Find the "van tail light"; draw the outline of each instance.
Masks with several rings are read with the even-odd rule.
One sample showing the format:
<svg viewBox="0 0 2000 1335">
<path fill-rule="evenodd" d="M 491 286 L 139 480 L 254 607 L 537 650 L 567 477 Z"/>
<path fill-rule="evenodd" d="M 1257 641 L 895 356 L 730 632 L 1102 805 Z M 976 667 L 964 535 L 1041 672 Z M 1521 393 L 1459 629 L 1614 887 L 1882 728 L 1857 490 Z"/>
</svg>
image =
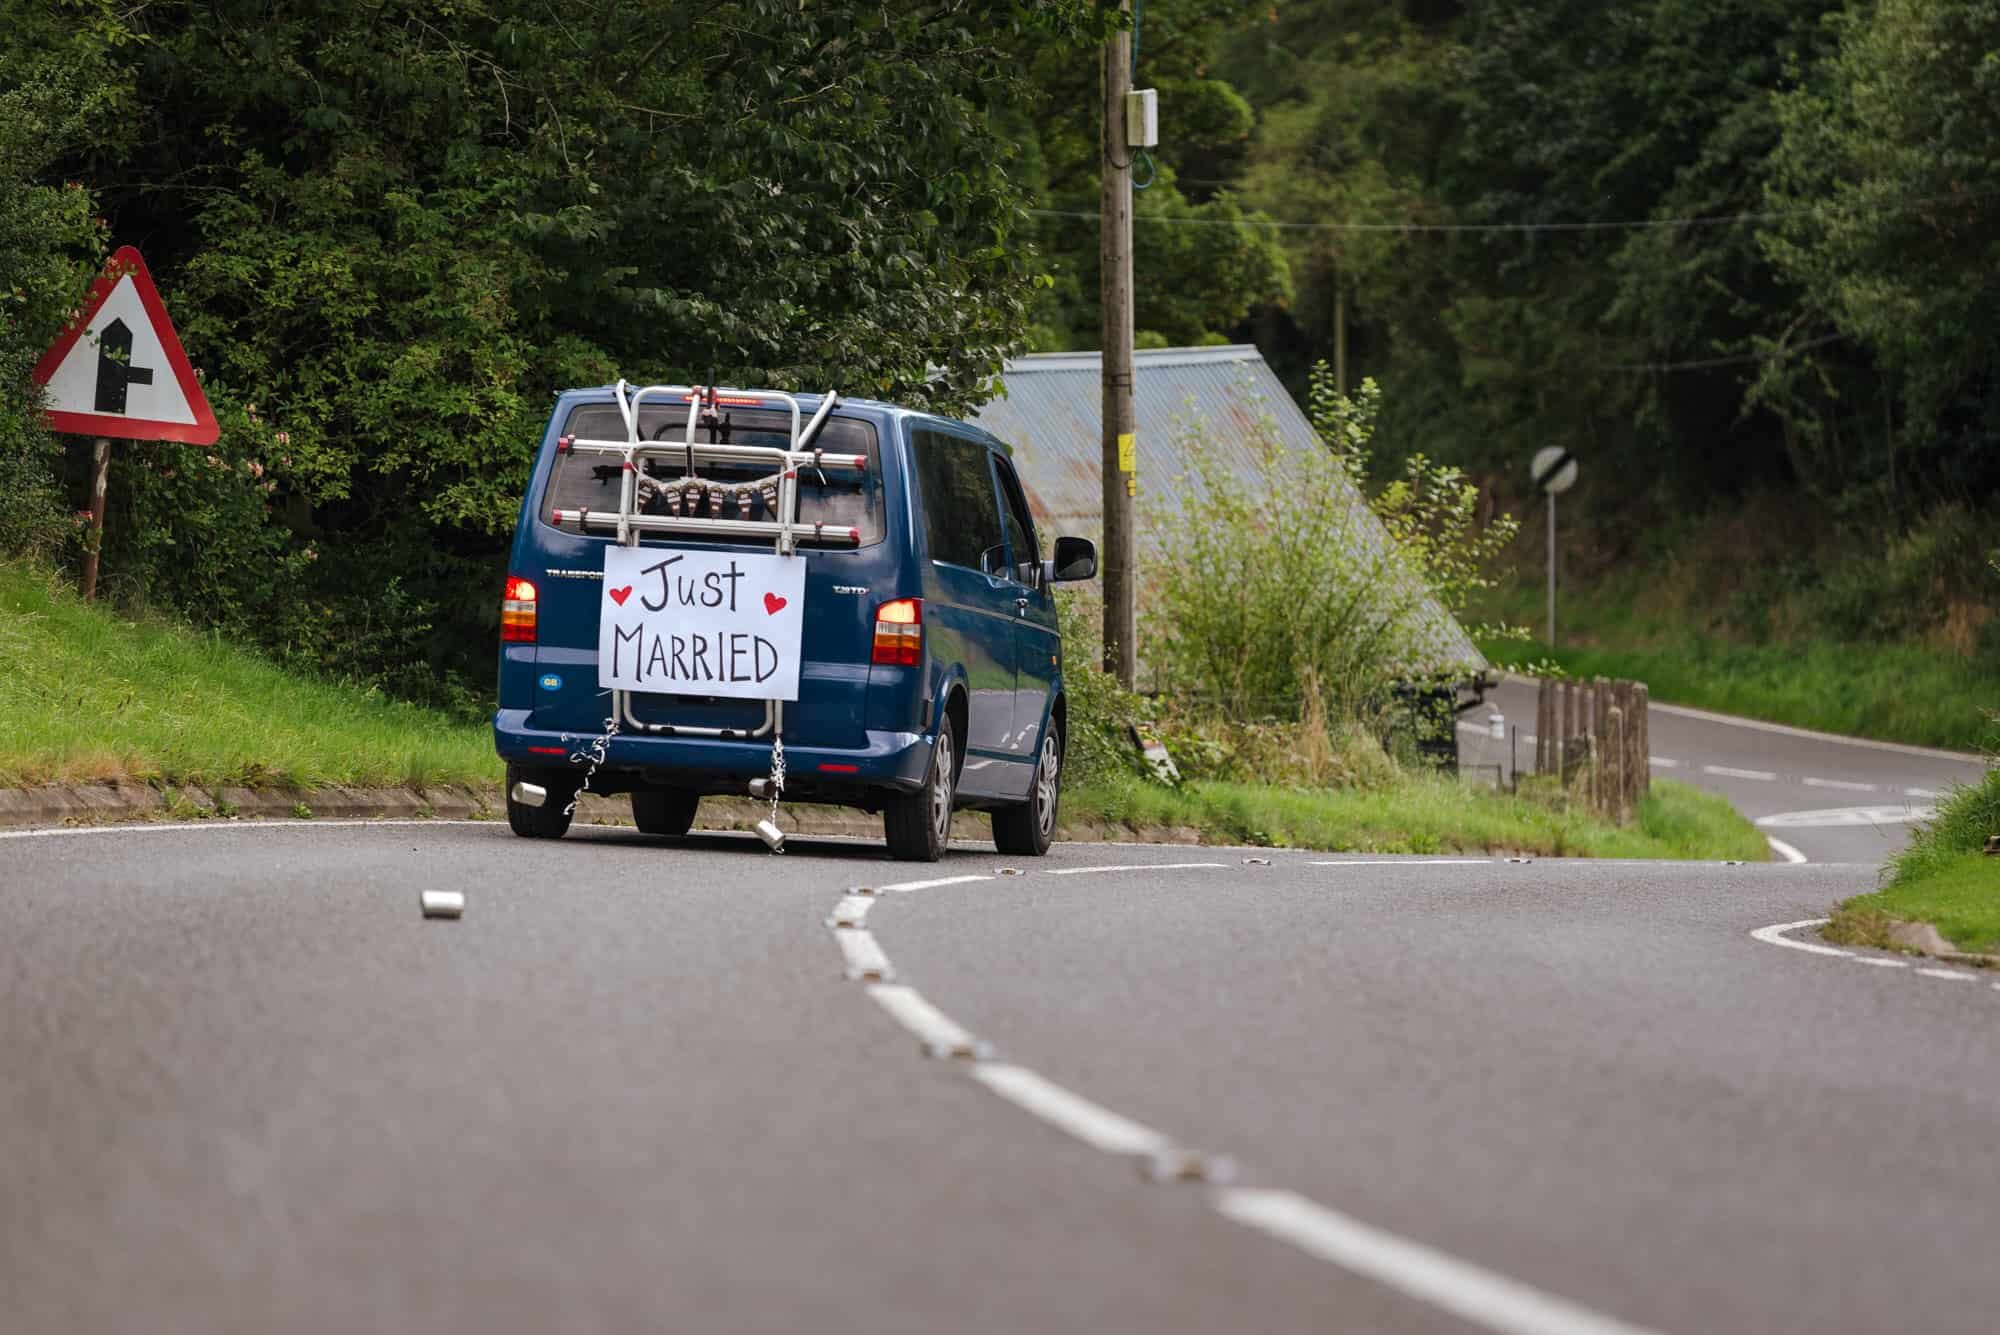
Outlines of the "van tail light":
<svg viewBox="0 0 2000 1335">
<path fill-rule="evenodd" d="M 537 638 L 537 589 L 530 580 L 510 575 L 505 582 L 501 615 L 501 638 L 503 642 L 535 643 Z"/>
<path fill-rule="evenodd" d="M 886 665 L 917 666 L 921 664 L 923 655 L 922 603 L 920 599 L 899 599 L 881 605 L 877 612 L 873 636 L 872 663 Z"/>
</svg>

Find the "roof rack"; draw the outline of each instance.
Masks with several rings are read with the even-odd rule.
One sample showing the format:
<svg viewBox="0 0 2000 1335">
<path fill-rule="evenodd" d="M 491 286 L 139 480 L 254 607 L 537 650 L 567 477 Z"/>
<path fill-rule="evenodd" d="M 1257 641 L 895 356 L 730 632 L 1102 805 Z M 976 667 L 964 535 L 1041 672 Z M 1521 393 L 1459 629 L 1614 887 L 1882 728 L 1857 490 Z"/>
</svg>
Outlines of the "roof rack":
<svg viewBox="0 0 2000 1335">
<path fill-rule="evenodd" d="M 619 543 L 635 546 L 641 533 L 700 533 L 742 539 L 769 538 L 780 554 L 792 554 L 801 541 L 860 546 L 860 528 L 797 521 L 799 468 L 868 468 L 866 454 L 830 454 L 811 445 L 841 396 L 829 390 L 810 419 L 803 422 L 798 398 L 780 390 L 654 384 L 634 391 L 623 378 L 614 385 L 627 439 L 619 441 L 562 436 L 557 443 L 558 453 L 616 455 L 622 464 L 618 510 L 558 509 L 551 515 L 556 524 L 575 522 L 583 529 L 614 528 Z M 785 405 L 791 417 L 788 448 L 695 441 L 697 429 L 715 426 L 722 406 L 766 406 L 774 401 Z M 690 404 L 684 439 L 678 443 L 640 438 L 639 409 L 648 396 L 678 399 Z M 696 462 L 750 462 L 771 466 L 771 473 L 746 482 L 722 484 L 697 477 Z M 683 460 L 685 472 L 679 481 L 656 479 L 641 461 L 653 458 Z M 642 507 L 663 496 L 669 511 L 665 514 L 644 513 Z M 752 520 L 747 516 L 760 499 L 768 519 Z M 726 517 L 731 505 L 739 512 L 736 518 Z"/>
<path fill-rule="evenodd" d="M 811 446 L 841 396 L 828 390 L 810 419 L 803 422 L 799 399 L 785 391 L 704 386 L 654 385 L 634 390 L 622 378 L 614 385 L 627 439 L 618 441 L 563 436 L 557 442 L 558 453 L 613 455 L 622 461 L 618 511 L 555 510 L 555 523 L 576 522 L 581 528 L 613 527 L 620 545 L 637 546 L 642 533 L 701 533 L 742 539 L 769 538 L 780 555 L 796 555 L 799 542 L 861 544 L 859 528 L 797 522 L 798 469 L 833 466 L 867 470 L 866 454 L 830 454 Z M 651 723 L 636 718 L 628 691 L 613 690 L 613 709 L 624 727 L 651 734 L 745 740 L 774 736 L 772 777 L 752 794 L 771 797 L 773 814 L 783 789 L 782 741 L 783 701 L 766 700 L 763 723 L 754 729 Z M 698 428 L 715 426 L 722 406 L 767 406 L 772 400 L 787 406 L 791 418 L 788 448 L 695 441 Z M 690 403 L 684 439 L 678 443 L 640 439 L 639 408 L 650 395 Z M 721 485 L 695 476 L 696 462 L 768 463 L 773 472 L 748 482 Z M 686 474 L 678 481 L 641 477 L 642 459 L 680 457 Z M 638 507 L 664 496 L 670 509 L 665 515 L 643 513 Z M 746 516 L 757 498 L 773 518 L 753 521 Z M 732 502 L 740 511 L 738 519 L 723 517 Z M 706 505 L 709 516 L 696 513 Z"/>
</svg>

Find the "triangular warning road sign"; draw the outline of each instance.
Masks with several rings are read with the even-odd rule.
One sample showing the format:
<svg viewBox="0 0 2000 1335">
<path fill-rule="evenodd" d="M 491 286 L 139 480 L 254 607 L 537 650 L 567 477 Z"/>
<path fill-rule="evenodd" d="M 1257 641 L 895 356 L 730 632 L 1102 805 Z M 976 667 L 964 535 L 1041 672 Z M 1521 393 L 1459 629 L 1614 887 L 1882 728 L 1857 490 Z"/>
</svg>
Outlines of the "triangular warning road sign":
<svg viewBox="0 0 2000 1335">
<path fill-rule="evenodd" d="M 31 378 L 46 389 L 48 420 L 55 431 L 126 439 L 169 440 L 204 446 L 216 442 L 220 429 L 137 249 L 128 246 L 118 249 L 94 284 L 84 308 L 36 365 Z"/>
</svg>

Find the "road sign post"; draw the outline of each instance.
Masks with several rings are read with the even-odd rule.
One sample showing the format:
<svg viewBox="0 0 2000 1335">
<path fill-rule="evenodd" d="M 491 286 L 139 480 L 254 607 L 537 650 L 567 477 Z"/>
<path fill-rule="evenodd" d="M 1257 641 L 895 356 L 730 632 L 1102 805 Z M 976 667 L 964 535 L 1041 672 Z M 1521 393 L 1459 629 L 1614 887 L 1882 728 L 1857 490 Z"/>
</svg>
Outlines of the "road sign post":
<svg viewBox="0 0 2000 1335">
<path fill-rule="evenodd" d="M 1557 645 L 1556 604 L 1558 573 L 1556 496 L 1574 486 L 1578 473 L 1577 461 L 1566 448 L 1551 445 L 1537 452 L 1531 462 L 1531 475 L 1535 485 L 1545 495 L 1547 506 L 1547 546 L 1546 561 L 1547 583 L 1547 643 L 1552 652 Z"/>
<path fill-rule="evenodd" d="M 94 599 L 105 523 L 111 442 L 114 438 L 212 445 L 219 437 L 218 425 L 139 252 L 128 246 L 117 250 L 93 284 L 85 305 L 34 367 L 31 379 L 43 390 L 48 424 L 58 432 L 93 436 L 89 541 L 79 577 L 85 599 Z"/>
</svg>

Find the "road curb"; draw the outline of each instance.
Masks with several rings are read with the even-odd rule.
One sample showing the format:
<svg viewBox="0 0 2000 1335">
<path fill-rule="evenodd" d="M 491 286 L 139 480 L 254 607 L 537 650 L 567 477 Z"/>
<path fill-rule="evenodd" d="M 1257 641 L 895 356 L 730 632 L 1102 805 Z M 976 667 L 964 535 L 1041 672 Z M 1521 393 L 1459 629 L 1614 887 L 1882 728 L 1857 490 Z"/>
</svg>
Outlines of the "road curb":
<svg viewBox="0 0 2000 1335">
<path fill-rule="evenodd" d="M 0 790 L 0 828 L 247 819 L 501 819 L 505 811 L 500 785 L 360 788 L 331 784 L 315 788 L 172 785 L 119 781 L 100 784 L 64 784 Z M 882 838 L 881 817 L 858 811 L 820 806 L 780 806 L 777 824 L 790 835 Z M 1140 827 L 1090 820 L 1063 824 L 1057 834 L 1062 841 L 1194 845 L 1203 843 L 1200 830 L 1182 826 Z M 710 831 L 750 831 L 768 812 L 768 806 L 744 798 L 710 797 L 703 799 L 695 828 Z M 631 825 L 630 807 L 624 797 L 582 797 L 576 818 L 587 825 Z M 963 812 L 954 818 L 954 839 L 990 841 L 990 819 L 983 814 Z"/>
</svg>

